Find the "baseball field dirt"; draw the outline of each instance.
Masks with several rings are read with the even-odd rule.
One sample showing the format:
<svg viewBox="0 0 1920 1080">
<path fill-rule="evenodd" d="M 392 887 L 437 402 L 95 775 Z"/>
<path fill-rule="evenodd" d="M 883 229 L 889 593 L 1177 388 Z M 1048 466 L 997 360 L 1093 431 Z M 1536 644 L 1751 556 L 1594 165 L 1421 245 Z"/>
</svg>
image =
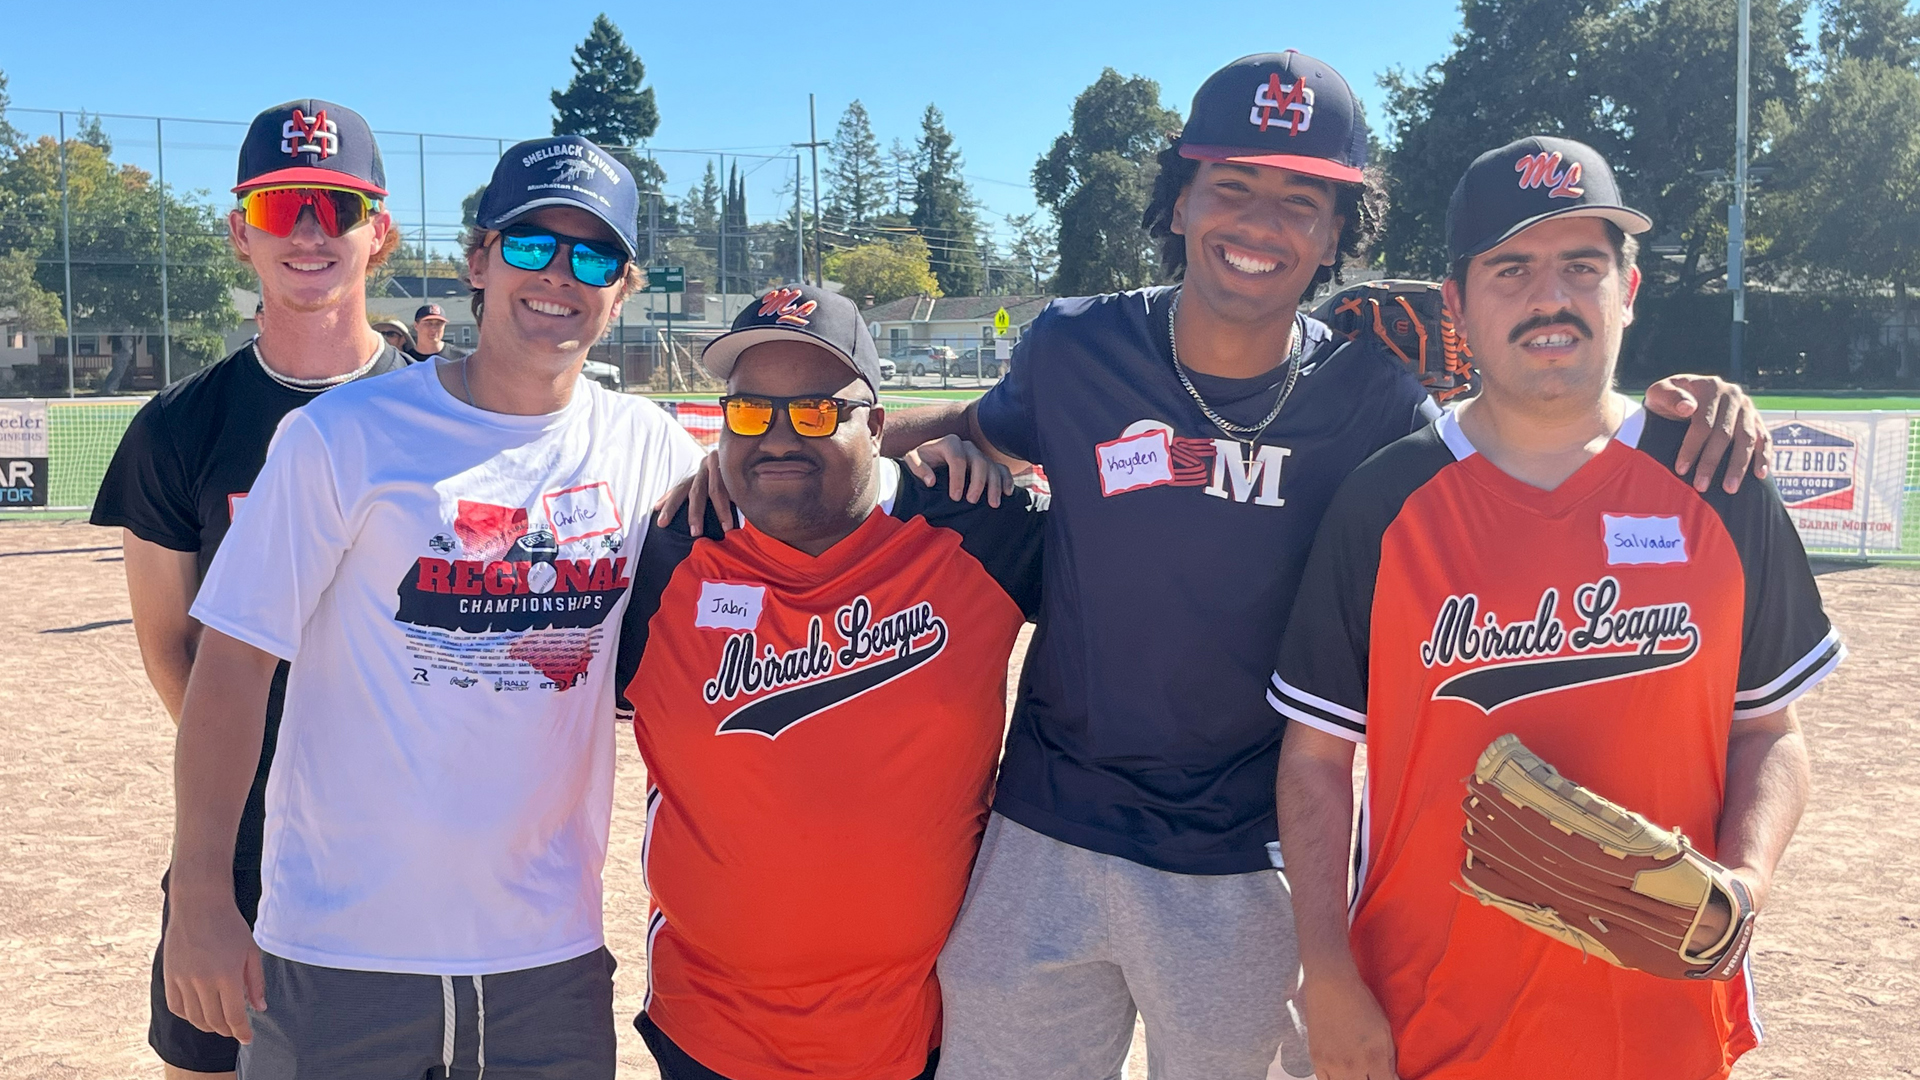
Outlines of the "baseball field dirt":
<svg viewBox="0 0 1920 1080">
<path fill-rule="evenodd" d="M 0 569 L 10 599 L 0 621 L 0 812 L 5 848 L 0 875 L 0 1080 L 158 1078 L 160 1068 L 145 1044 L 148 970 L 159 929 L 159 890 L 171 828 L 171 725 L 143 675 L 129 616 L 117 532 L 69 522 L 0 521 Z M 1768 1040 L 1735 1070 L 1737 1080 L 1920 1077 L 1920 660 L 1920 569 L 1826 565 L 1818 580 L 1853 655 L 1837 675 L 1802 701 L 1801 714 L 1812 750 L 1816 788 L 1811 808 L 1791 847 L 1758 934 L 1754 963 Z M 638 868 L 644 780 L 630 735 L 619 732 L 619 777 L 605 892 L 609 944 L 620 960 L 616 1001 L 621 1037 L 621 1080 L 657 1076 L 631 1024 L 643 988 L 645 897 Z M 1127 1078 L 1145 1078 L 1139 1035 Z"/>
</svg>

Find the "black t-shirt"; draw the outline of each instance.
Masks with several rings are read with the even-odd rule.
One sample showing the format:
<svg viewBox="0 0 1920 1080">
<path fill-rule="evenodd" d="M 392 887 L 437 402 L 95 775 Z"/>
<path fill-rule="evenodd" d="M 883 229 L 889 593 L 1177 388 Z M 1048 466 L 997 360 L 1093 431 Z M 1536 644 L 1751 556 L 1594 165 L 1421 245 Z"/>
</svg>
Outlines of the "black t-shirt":
<svg viewBox="0 0 1920 1080">
<path fill-rule="evenodd" d="M 164 389 L 141 408 L 125 432 L 103 479 L 89 520 L 96 526 L 123 527 L 141 539 L 175 551 L 195 553 L 198 576 L 203 579 L 228 529 L 235 505 L 245 497 L 265 461 L 268 446 L 283 416 L 321 394 L 288 387 L 265 373 L 251 341 L 231 355 Z M 248 860 L 257 874 L 265 780 L 277 736 L 287 665 L 279 664 L 269 697 L 266 740 L 236 849 L 236 863 Z M 365 378 L 406 367 L 405 357 L 385 344 Z"/>
<path fill-rule="evenodd" d="M 1010 372 L 977 405 L 980 427 L 994 446 L 1045 466 L 1053 501 L 1047 516 L 1043 609 L 1029 650 L 997 788 L 995 809 L 1008 818 L 1064 842 L 1179 874 L 1228 874 L 1267 868 L 1266 845 L 1278 837 L 1273 786 L 1282 724 L 1263 701 L 1271 666 L 1316 528 L 1338 485 L 1361 461 L 1437 415 L 1422 388 L 1396 360 L 1368 340 L 1344 342 L 1311 317 L 1298 320 L 1304 355 L 1291 397 L 1251 452 L 1212 424 L 1177 378 L 1168 337 L 1172 289 L 1053 301 L 1020 340 Z M 1232 424 L 1256 424 L 1274 407 L 1284 367 L 1252 380 L 1188 375 L 1207 403 Z"/>
</svg>

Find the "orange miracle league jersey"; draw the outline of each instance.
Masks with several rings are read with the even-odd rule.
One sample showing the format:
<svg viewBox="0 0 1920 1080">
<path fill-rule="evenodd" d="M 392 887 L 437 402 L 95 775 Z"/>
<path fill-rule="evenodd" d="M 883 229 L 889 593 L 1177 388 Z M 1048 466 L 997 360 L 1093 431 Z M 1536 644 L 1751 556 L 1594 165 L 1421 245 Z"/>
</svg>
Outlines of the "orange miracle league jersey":
<svg viewBox="0 0 1920 1080">
<path fill-rule="evenodd" d="M 621 647 L 635 731 L 650 781 L 642 865 L 651 896 L 646 1013 L 672 1041 L 706 1067 L 735 1080 L 904 1080 L 921 1075 L 941 1029 L 935 961 L 957 915 L 981 837 L 1004 728 L 1008 656 L 1024 620 L 1038 605 L 1042 515 L 1021 491 L 996 508 L 948 501 L 944 478 L 929 490 L 887 461 L 881 478 L 898 491 L 849 536 L 815 559 L 745 525 L 721 539 L 688 540 L 685 521 L 648 534 Z"/>
<path fill-rule="evenodd" d="M 1288 719 L 1368 746 L 1359 874 L 1349 939 L 1361 972 L 1391 1021 L 1403 1080 L 1551 1076 L 1561 1080 L 1698 1080 L 1724 1076 L 1760 1036 L 1749 971 L 1730 983 L 1667 980 L 1593 959 L 1454 889 L 1463 857 L 1463 782 L 1490 741 L 1510 732 L 1571 779 L 1686 836 L 1713 857 L 1732 721 L 1778 711 L 1833 670 L 1845 653 L 1826 617 L 1798 535 L 1771 485 L 1749 479 L 1736 494 L 1698 494 L 1670 468 L 1686 426 L 1632 411 L 1610 444 L 1551 493 L 1517 481 L 1476 453 L 1452 414 L 1376 455 L 1348 478 L 1324 520 L 1284 642 L 1269 701 Z"/>
</svg>

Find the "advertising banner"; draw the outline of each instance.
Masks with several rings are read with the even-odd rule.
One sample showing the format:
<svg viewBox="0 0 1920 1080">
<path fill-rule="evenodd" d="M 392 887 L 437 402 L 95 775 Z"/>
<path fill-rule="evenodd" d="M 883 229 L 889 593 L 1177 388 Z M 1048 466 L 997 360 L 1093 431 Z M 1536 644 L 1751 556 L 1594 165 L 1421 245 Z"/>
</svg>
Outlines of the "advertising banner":
<svg viewBox="0 0 1920 1080">
<path fill-rule="evenodd" d="M 0 400 L 0 509 L 19 507 L 43 507 L 48 505 L 47 467 L 48 463 L 48 404 L 43 399 Z"/>
<path fill-rule="evenodd" d="M 1772 478 L 1808 549 L 1895 552 L 1902 551 L 1910 421 L 1906 414 L 1803 412 L 1765 414 L 1773 448 Z"/>
</svg>

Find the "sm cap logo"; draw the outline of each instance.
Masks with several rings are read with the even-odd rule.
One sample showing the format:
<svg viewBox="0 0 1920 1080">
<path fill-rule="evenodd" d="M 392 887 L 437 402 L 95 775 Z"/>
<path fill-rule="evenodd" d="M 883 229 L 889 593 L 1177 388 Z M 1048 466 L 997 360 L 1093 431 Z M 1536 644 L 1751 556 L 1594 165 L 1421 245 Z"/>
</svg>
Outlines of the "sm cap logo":
<svg viewBox="0 0 1920 1080">
<path fill-rule="evenodd" d="M 1257 85 L 1249 120 L 1264 133 L 1271 126 L 1285 128 L 1295 137 L 1311 128 L 1315 92 L 1299 77 L 1292 84 L 1282 85 L 1279 72 L 1272 72 L 1266 83 Z"/>
<path fill-rule="evenodd" d="M 768 293 L 764 298 L 757 312 L 757 317 L 777 316 L 776 320 L 779 324 L 804 327 L 810 324 L 812 314 L 818 306 L 814 300 L 801 300 L 801 290 L 794 287 L 784 287 Z"/>
<path fill-rule="evenodd" d="M 1560 168 L 1562 153 L 1542 151 L 1520 157 L 1514 167 L 1519 176 L 1518 185 L 1522 190 L 1548 188 L 1548 198 L 1578 199 L 1586 193 L 1580 183 L 1583 166 L 1578 162 L 1572 162 L 1564 170 Z"/>
<path fill-rule="evenodd" d="M 291 157 L 312 152 L 324 159 L 339 153 L 338 125 L 327 118 L 325 110 L 319 110 L 309 119 L 298 109 L 294 109 L 290 118 L 283 122 L 280 150 Z"/>
</svg>

